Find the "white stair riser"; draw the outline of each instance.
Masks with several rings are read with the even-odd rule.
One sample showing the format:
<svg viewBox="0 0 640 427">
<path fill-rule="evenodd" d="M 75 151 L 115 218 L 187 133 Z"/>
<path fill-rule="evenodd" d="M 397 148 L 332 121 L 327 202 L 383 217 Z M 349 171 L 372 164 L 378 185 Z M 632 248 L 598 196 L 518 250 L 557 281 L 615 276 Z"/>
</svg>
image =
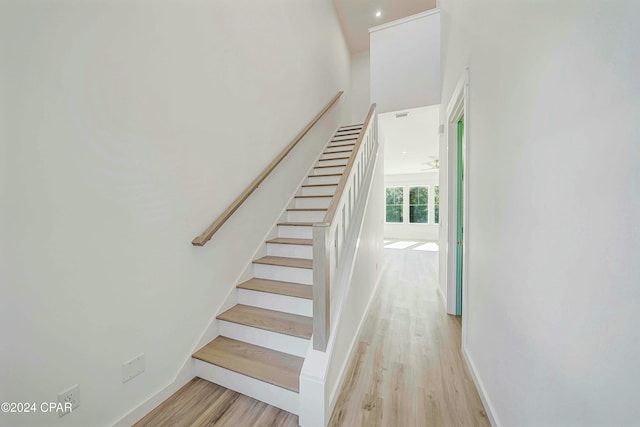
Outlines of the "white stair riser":
<svg viewBox="0 0 640 427">
<path fill-rule="evenodd" d="M 325 151 L 325 155 L 327 154 L 331 154 L 335 153 L 338 154 L 342 154 L 345 156 L 349 156 L 354 146 L 328 146 Z M 350 151 L 346 153 L 336 153 L 338 152 L 344 151 L 346 150 Z"/>
<path fill-rule="evenodd" d="M 288 226 L 278 225 L 278 237 L 283 238 L 297 238 L 312 239 L 312 227 L 308 226 Z"/>
<path fill-rule="evenodd" d="M 305 357 L 309 344 L 309 340 L 252 327 L 231 322 L 219 321 L 219 331 L 220 335 L 240 341 L 301 357 Z"/>
<path fill-rule="evenodd" d="M 284 312 L 309 317 L 313 317 L 313 303 L 311 299 L 301 298 L 291 296 L 239 288 L 237 290 L 238 304 L 242 304 L 262 308 Z M 286 349 L 279 351 L 289 352 Z"/>
<path fill-rule="evenodd" d="M 311 269 L 307 269 L 272 265 L 253 263 L 254 277 L 258 278 L 281 281 L 305 284 L 310 285 L 313 283 L 313 273 Z"/>
<path fill-rule="evenodd" d="M 313 173 L 316 174 L 324 175 L 329 174 L 338 174 L 342 173 L 345 169 L 345 166 L 333 166 L 335 167 L 320 168 L 316 167 L 313 169 Z"/>
<path fill-rule="evenodd" d="M 308 259 L 312 259 L 312 246 L 306 245 L 287 244 L 267 243 L 267 256 L 275 256 Z"/>
<path fill-rule="evenodd" d="M 334 150 L 337 152 L 325 152 L 320 159 L 321 160 L 335 159 L 337 158 L 350 157 L 351 152 L 341 152 L 344 150 Z"/>
<path fill-rule="evenodd" d="M 318 211 L 314 211 L 308 210 L 310 211 L 287 211 L 287 222 L 319 222 L 323 220 L 326 213 L 326 210 Z"/>
<path fill-rule="evenodd" d="M 315 176 L 313 177 L 308 177 L 307 181 L 309 181 L 307 183 L 311 185 L 318 184 L 337 184 L 339 181 L 341 177 L 339 176 Z"/>
<path fill-rule="evenodd" d="M 301 193 L 306 196 L 311 195 L 333 195 L 337 187 L 337 184 L 328 186 L 308 187 L 302 187 Z"/>
<path fill-rule="evenodd" d="M 329 197 L 307 198 L 294 198 L 294 207 L 297 208 L 324 208 L 324 209 L 328 208 L 331 202 L 331 198 Z"/>
<path fill-rule="evenodd" d="M 299 414 L 299 397 L 298 393 L 243 375 L 194 358 L 196 376 L 266 403 L 297 415 Z"/>
<path fill-rule="evenodd" d="M 331 159 L 321 160 L 318 162 L 318 166 L 344 166 L 348 163 L 348 159 L 340 158 L 338 159 Z"/>
</svg>

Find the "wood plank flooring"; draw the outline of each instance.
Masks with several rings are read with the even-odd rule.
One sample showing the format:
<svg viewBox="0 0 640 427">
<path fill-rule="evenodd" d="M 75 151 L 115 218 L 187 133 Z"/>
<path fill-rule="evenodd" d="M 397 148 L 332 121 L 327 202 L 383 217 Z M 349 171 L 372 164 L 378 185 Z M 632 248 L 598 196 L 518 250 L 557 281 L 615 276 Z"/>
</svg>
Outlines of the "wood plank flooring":
<svg viewBox="0 0 640 427">
<path fill-rule="evenodd" d="M 298 416 L 292 414 L 199 378 L 195 378 L 133 426 L 138 427 L 226 427 L 249 426 L 298 427 Z"/>
<path fill-rule="evenodd" d="M 386 270 L 380 288 L 364 326 L 329 425 L 333 427 L 405 426 L 432 427 L 490 426 L 484 409 L 460 353 L 461 331 L 460 318 L 447 315 L 437 293 L 437 252 L 419 251 L 408 249 L 385 249 Z M 250 398 L 199 379 L 195 379 L 140 421 L 136 426 L 273 426 L 286 427 L 298 425 L 298 417 Z"/>
<path fill-rule="evenodd" d="M 491 426 L 460 352 L 461 334 L 460 318 L 447 315 L 437 293 L 438 266 L 438 252 L 416 251 L 409 249 L 385 249 L 386 270 L 378 293 L 364 326 L 329 425 L 333 427 L 344 426 L 432 426 L 436 427 Z"/>
</svg>

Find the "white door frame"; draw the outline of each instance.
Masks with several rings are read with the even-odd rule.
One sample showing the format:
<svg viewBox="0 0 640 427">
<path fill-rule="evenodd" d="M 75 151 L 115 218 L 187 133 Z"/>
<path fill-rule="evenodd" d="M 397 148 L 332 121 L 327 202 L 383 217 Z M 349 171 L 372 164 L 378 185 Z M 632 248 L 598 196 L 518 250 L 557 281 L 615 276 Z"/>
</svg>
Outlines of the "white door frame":
<svg viewBox="0 0 640 427">
<path fill-rule="evenodd" d="M 468 105 L 469 95 L 469 70 L 467 67 L 459 80 L 447 106 L 445 125 L 445 138 L 447 150 L 447 172 L 448 206 L 447 255 L 446 306 L 448 314 L 455 314 L 456 304 L 456 255 L 457 189 L 457 123 L 464 115 L 464 125 L 463 144 L 465 148 L 464 184 L 463 249 L 463 277 L 462 284 L 463 302 L 462 306 L 463 342 L 465 334 L 465 322 L 467 310 L 466 297 L 468 289 L 468 264 L 469 242 L 467 238 L 469 231 L 469 135 L 470 118 Z"/>
</svg>

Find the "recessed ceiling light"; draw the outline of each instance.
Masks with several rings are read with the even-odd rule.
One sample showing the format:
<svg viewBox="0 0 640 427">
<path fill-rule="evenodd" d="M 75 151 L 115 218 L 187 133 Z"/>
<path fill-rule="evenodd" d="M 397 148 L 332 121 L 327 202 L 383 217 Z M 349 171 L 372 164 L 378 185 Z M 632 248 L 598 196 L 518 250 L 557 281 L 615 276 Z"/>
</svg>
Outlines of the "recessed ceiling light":
<svg viewBox="0 0 640 427">
<path fill-rule="evenodd" d="M 407 154 L 407 151 L 403 151 L 400 153 L 404 154 Z"/>
<path fill-rule="evenodd" d="M 382 13 L 379 9 L 378 11 L 376 11 L 375 15 L 376 17 L 380 17 Z"/>
</svg>

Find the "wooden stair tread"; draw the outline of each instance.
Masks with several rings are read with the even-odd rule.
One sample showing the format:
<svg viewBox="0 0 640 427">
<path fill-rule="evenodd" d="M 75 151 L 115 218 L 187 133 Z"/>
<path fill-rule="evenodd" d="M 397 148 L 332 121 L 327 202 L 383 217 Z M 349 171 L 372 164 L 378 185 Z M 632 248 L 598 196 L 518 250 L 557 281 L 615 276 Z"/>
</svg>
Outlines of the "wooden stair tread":
<svg viewBox="0 0 640 427">
<path fill-rule="evenodd" d="M 347 125 L 341 127 L 337 130 L 340 131 L 349 128 L 362 128 L 363 126 L 362 122 L 361 124 L 357 124 Z"/>
<path fill-rule="evenodd" d="M 224 368 L 295 392 L 299 392 L 299 377 L 304 359 L 300 357 L 220 336 L 193 354 L 195 358 Z"/>
<path fill-rule="evenodd" d="M 303 184 L 302 187 L 315 187 L 332 186 L 336 186 L 339 184 L 335 183 L 337 184 Z M 343 174 L 336 174 L 332 175 L 309 175 L 309 177 L 324 176 L 340 176 Z M 320 196 L 310 196 L 313 197 L 322 197 Z M 328 197 L 332 197 L 334 196 L 330 196 Z"/>
<path fill-rule="evenodd" d="M 314 223 L 310 222 L 281 222 L 276 225 L 280 226 L 313 226 Z"/>
<path fill-rule="evenodd" d="M 326 211 L 329 209 L 327 208 L 288 208 L 287 211 L 294 211 L 298 212 L 311 211 L 315 212 L 318 211 Z"/>
<path fill-rule="evenodd" d="M 300 196 L 295 196 L 295 198 L 331 198 L 334 196 L 330 195 L 298 195 Z M 335 185 L 337 185 L 336 183 Z"/>
<path fill-rule="evenodd" d="M 217 319 L 227 321 L 296 337 L 308 339 L 312 336 L 312 318 L 304 316 L 250 306 L 238 304 L 217 316 Z"/>
<path fill-rule="evenodd" d="M 344 167 L 347 165 L 345 164 L 338 164 L 340 165 L 335 165 L 321 166 L 319 165 L 314 167 L 315 169 L 324 168 L 342 167 Z"/>
<path fill-rule="evenodd" d="M 274 256 L 264 256 L 264 257 L 254 260 L 253 263 L 269 265 L 298 268 L 308 269 L 312 269 L 312 260 L 310 259 L 294 258 Z"/>
<path fill-rule="evenodd" d="M 313 244 L 312 239 L 289 238 L 275 238 L 273 239 L 267 240 L 266 243 L 282 244 L 299 245 L 310 246 Z"/>
<path fill-rule="evenodd" d="M 328 154 L 345 153 L 352 153 L 352 150 L 342 150 L 338 151 L 334 151 L 330 152 L 331 151 L 326 151 L 322 154 Z M 329 159 L 324 159 L 327 160 L 331 160 Z"/>
<path fill-rule="evenodd" d="M 343 142 L 347 141 L 356 140 L 359 138 L 357 137 L 347 137 L 349 138 L 339 139 L 333 139 L 329 142 Z"/>
<path fill-rule="evenodd" d="M 258 278 L 253 278 L 237 285 L 238 288 L 262 292 L 282 295 L 307 299 L 313 299 L 313 290 L 312 286 L 289 282 L 278 281 Z"/>
<path fill-rule="evenodd" d="M 332 174 L 315 174 L 309 175 L 307 176 L 311 178 L 316 177 L 320 177 L 337 176 L 342 176 L 342 173 L 336 173 Z M 337 184 L 326 184 L 329 185 L 339 185 Z"/>
<path fill-rule="evenodd" d="M 343 160 L 347 160 L 351 157 L 348 156 L 346 157 L 340 157 L 324 159 L 320 159 L 317 161 L 326 161 Z"/>
<path fill-rule="evenodd" d="M 348 143 L 346 144 L 339 144 L 329 145 L 326 147 L 331 148 L 340 147 L 353 146 L 356 144 L 354 143 Z M 341 141 L 336 141 L 339 142 Z"/>
</svg>

